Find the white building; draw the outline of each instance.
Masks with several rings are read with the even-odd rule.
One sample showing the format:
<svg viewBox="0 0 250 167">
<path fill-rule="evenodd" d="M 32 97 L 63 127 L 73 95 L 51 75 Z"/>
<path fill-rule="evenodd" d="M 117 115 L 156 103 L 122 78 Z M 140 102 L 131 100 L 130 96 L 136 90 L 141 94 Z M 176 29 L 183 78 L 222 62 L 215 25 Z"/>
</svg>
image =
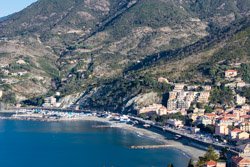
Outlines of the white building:
<svg viewBox="0 0 250 167">
<path fill-rule="evenodd" d="M 179 128 L 184 126 L 182 121 L 180 120 L 172 119 L 168 119 L 167 121 L 167 125 L 168 124 L 172 126 L 177 127 Z"/>
<path fill-rule="evenodd" d="M 243 97 L 237 94 L 236 98 L 235 101 L 236 99 L 236 104 L 239 105 L 244 105 L 246 102 L 246 97 Z"/>
<path fill-rule="evenodd" d="M 235 70 L 226 70 L 225 73 L 225 77 L 228 78 L 232 78 L 237 76 L 237 71 Z"/>
<path fill-rule="evenodd" d="M 44 99 L 45 103 L 44 102 L 43 107 L 56 107 L 57 105 L 57 101 L 56 103 L 57 99 L 55 97 L 51 96 L 52 97 L 48 97 Z"/>
<path fill-rule="evenodd" d="M 150 114 L 151 113 L 156 113 L 158 115 L 167 115 L 168 111 L 166 107 L 160 104 L 153 104 L 151 105 L 147 106 L 149 107 L 143 107 L 143 108 L 139 110 L 138 114 L 146 113 Z"/>
<path fill-rule="evenodd" d="M 1 99 L 3 95 L 3 91 L 1 90 L 0 90 L 0 97 Z"/>
</svg>

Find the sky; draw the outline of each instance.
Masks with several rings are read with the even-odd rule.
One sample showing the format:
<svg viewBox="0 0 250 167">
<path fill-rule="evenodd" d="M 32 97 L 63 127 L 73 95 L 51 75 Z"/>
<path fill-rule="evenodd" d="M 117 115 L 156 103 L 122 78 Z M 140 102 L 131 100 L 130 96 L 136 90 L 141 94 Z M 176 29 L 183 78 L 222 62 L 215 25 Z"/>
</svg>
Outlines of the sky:
<svg viewBox="0 0 250 167">
<path fill-rule="evenodd" d="M 31 4 L 37 0 L 0 0 L 0 17 L 6 16 L 13 13 L 20 11 Z"/>
</svg>

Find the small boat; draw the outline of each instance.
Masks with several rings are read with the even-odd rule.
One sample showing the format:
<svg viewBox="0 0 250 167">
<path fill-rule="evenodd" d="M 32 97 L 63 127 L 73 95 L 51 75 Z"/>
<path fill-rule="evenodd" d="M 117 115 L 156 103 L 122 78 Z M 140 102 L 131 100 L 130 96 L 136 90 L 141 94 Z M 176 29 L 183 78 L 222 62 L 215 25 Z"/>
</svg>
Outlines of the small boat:
<svg viewBox="0 0 250 167">
<path fill-rule="evenodd" d="M 143 127 L 148 128 L 151 126 L 148 124 L 144 124 Z"/>
<path fill-rule="evenodd" d="M 177 140 L 178 140 L 183 137 L 180 135 L 175 135 L 174 139 Z"/>
</svg>

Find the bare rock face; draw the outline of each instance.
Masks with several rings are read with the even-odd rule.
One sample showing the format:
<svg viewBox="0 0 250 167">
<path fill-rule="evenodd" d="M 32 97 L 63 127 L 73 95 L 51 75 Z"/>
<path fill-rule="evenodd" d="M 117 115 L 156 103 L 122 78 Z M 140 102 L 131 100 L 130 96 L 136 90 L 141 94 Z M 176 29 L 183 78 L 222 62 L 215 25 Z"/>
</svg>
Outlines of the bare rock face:
<svg viewBox="0 0 250 167">
<path fill-rule="evenodd" d="M 83 19 L 87 21 L 93 20 L 96 18 L 89 13 L 84 11 L 80 11 L 76 13 Z"/>
<path fill-rule="evenodd" d="M 110 10 L 110 4 L 108 0 L 85 0 L 84 2 L 86 5 L 87 6 L 91 9 L 95 11 L 100 11 L 104 13 L 105 14 L 107 14 Z"/>
<path fill-rule="evenodd" d="M 89 85 L 99 90 L 106 89 L 100 85 L 95 86 L 106 80 L 112 80 L 119 76 L 123 75 L 124 70 L 132 65 L 142 61 L 152 55 L 171 50 L 176 50 L 194 43 L 209 35 L 209 25 L 215 25 L 219 27 L 228 26 L 239 18 L 249 16 L 250 11 L 249 2 L 245 0 L 222 0 L 220 1 L 202 0 L 88 0 L 39 0 L 22 11 L 0 20 L 0 71 L 1 77 L 0 84 L 5 83 L 6 91 L 15 92 L 19 100 L 26 99 L 46 94 L 51 88 L 51 80 L 54 79 L 62 80 L 60 89 L 67 95 L 78 93 L 87 89 Z M 147 101 L 151 95 L 157 102 L 156 95 L 152 93 L 148 95 L 143 93 L 131 101 L 138 106 L 143 106 L 140 98 Z M 26 62 L 20 65 L 15 62 Z"/>
<path fill-rule="evenodd" d="M 126 108 L 133 108 L 134 110 L 138 110 L 143 107 L 145 107 L 151 105 L 155 103 L 161 103 L 161 98 L 157 93 L 153 92 L 148 92 L 150 93 L 140 94 L 133 98 L 129 101 L 127 103 L 125 107 Z"/>
</svg>

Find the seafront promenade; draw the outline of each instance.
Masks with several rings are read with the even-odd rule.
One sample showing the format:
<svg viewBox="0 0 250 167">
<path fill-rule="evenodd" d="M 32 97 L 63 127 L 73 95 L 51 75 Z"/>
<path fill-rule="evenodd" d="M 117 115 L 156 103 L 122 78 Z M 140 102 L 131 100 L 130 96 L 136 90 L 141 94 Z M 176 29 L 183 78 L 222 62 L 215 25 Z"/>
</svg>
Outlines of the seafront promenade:
<svg viewBox="0 0 250 167">
<path fill-rule="evenodd" d="M 211 145 L 218 150 L 227 147 L 232 154 L 238 154 L 238 152 L 236 151 L 234 146 L 232 146 L 222 143 L 216 143 L 211 140 L 212 139 L 203 138 L 194 134 L 190 134 L 188 133 L 183 129 L 175 129 L 170 127 L 158 125 L 157 123 L 147 120 L 142 119 L 142 118 L 130 115 L 126 116 L 133 121 L 137 121 L 140 125 L 147 125 L 150 127 L 146 128 L 147 130 L 156 132 L 164 135 L 165 132 L 170 133 L 176 135 L 180 135 L 180 136 L 189 140 L 199 145 L 201 145 L 207 147 Z M 28 111 L 39 112 L 49 111 L 53 112 L 72 113 L 79 113 L 77 114 L 84 113 L 97 113 L 100 111 L 86 110 L 80 110 L 68 109 L 48 108 L 31 107 L 29 108 L 10 108 L 4 112 L 12 112 L 16 113 Z M 140 126 L 141 128 L 145 128 L 145 126 Z M 40 118 L 35 118 L 38 119 Z"/>
</svg>

